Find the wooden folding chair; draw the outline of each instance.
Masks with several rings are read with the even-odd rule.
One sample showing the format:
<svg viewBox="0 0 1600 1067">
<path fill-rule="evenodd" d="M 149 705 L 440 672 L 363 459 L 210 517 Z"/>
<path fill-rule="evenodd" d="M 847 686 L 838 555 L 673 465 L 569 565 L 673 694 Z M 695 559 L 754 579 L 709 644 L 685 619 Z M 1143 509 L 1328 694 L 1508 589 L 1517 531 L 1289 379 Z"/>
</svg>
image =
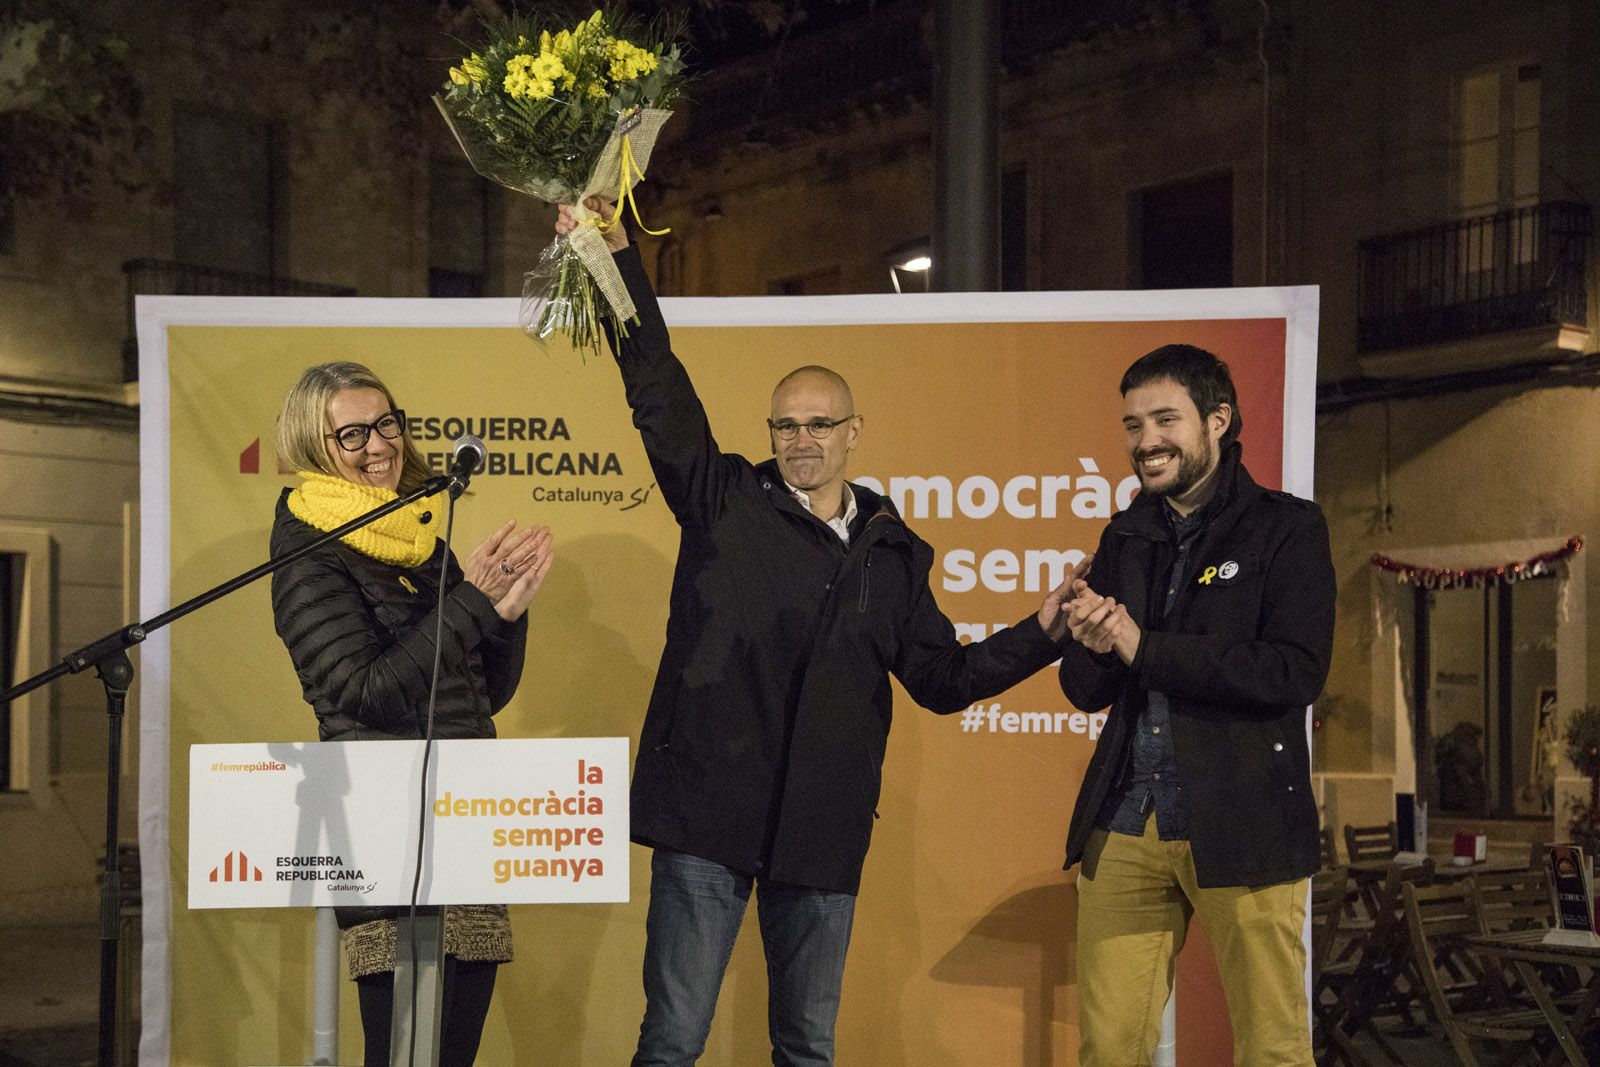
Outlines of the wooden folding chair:
<svg viewBox="0 0 1600 1067">
<path fill-rule="evenodd" d="M 1548 867 L 1541 866 L 1522 871 L 1475 874 L 1469 881 L 1473 910 L 1482 931 L 1487 934 L 1551 928 L 1555 920 Z M 1576 973 L 1563 973 L 1552 978 L 1552 989 L 1559 1002 L 1581 997 L 1583 985 Z M 1514 997 L 1520 984 L 1515 975 L 1490 968 L 1485 976 L 1488 984 L 1497 984 L 1506 991 L 1506 1000 Z"/>
<path fill-rule="evenodd" d="M 1472 1038 L 1520 1045 L 1517 1060 L 1534 1053 L 1534 1038 L 1554 1036 L 1542 1010 L 1518 1005 L 1462 1007 L 1459 995 L 1463 990 L 1455 975 L 1483 969 L 1467 962 L 1459 939 L 1482 932 L 1468 891 L 1458 884 L 1421 887 L 1406 884 L 1402 889 L 1406 924 L 1411 947 L 1410 962 L 1431 1016 L 1441 1026 L 1462 1067 L 1479 1067 L 1479 1061 L 1470 1044 Z"/>
<path fill-rule="evenodd" d="M 1375 917 L 1386 865 L 1392 861 L 1397 851 L 1397 834 L 1395 823 L 1379 826 L 1345 826 L 1343 830 L 1347 861 L 1351 869 L 1355 890 L 1351 904 L 1347 911 L 1347 919 L 1372 921 Z"/>
<path fill-rule="evenodd" d="M 1523 871 L 1474 874 L 1469 881 L 1472 906 L 1484 933 L 1495 933 L 1520 930 L 1549 928 L 1554 922 L 1554 911 L 1548 870 L 1542 866 Z"/>
<path fill-rule="evenodd" d="M 1347 871 L 1342 866 L 1319 870 L 1312 878 L 1311 897 L 1311 961 L 1312 988 L 1316 989 L 1320 983 L 1322 974 L 1331 958 L 1333 946 L 1338 939 L 1348 879 Z"/>
<path fill-rule="evenodd" d="M 1317 1062 L 1322 1067 L 1340 1063 L 1353 1067 L 1371 1067 L 1372 1061 L 1354 1040 L 1364 1032 L 1392 1064 L 1404 1063 L 1375 1020 L 1385 1014 L 1398 1014 L 1410 1021 L 1409 1006 L 1416 992 L 1406 974 L 1410 949 L 1404 922 L 1400 888 L 1409 884 L 1426 885 L 1434 878 L 1431 860 L 1418 865 L 1391 867 L 1377 894 L 1376 916 L 1370 931 L 1360 938 L 1353 958 L 1327 962 L 1313 987 L 1312 1009 L 1324 1049 Z"/>
<path fill-rule="evenodd" d="M 1398 850 L 1398 840 L 1396 824 L 1392 821 L 1385 825 L 1361 826 L 1346 825 L 1343 829 L 1347 860 L 1351 863 L 1369 860 L 1388 860 L 1393 858 Z"/>
</svg>

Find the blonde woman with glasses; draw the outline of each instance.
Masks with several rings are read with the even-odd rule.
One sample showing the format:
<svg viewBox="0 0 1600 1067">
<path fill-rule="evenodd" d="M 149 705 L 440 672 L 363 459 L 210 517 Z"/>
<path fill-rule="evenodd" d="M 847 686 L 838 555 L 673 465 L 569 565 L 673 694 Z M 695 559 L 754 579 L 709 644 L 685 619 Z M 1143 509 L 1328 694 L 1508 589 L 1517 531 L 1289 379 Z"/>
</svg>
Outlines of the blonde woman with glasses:
<svg viewBox="0 0 1600 1067">
<path fill-rule="evenodd" d="M 433 736 L 443 739 L 495 737 L 492 716 L 510 702 L 523 668 L 528 608 L 551 566 L 553 551 L 549 529 L 506 522 L 459 564 L 441 540 L 444 502 L 432 496 L 420 500 L 295 561 L 273 575 L 272 598 L 276 630 L 287 647 L 324 742 L 422 738 L 426 721 L 436 633 L 441 639 Z M 405 432 L 405 417 L 387 387 L 366 366 L 342 361 L 305 370 L 286 397 L 279 424 L 279 454 L 297 469 L 300 483 L 279 499 L 271 540 L 272 555 L 279 556 L 424 483 L 430 472 Z M 446 961 L 441 1065 L 474 1063 L 499 964 L 511 960 L 511 930 L 504 905 L 446 908 Z M 397 907 L 336 908 L 350 974 L 358 985 L 367 1064 L 389 1064 Z M 444 587 L 442 628 L 439 605 L 441 565 Z"/>
</svg>

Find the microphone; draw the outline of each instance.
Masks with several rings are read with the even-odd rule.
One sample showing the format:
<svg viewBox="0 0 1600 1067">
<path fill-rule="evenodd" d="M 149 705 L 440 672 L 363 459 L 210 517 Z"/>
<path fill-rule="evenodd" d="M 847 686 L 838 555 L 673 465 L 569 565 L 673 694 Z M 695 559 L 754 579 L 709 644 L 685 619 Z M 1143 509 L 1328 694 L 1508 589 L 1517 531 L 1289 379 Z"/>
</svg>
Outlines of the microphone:
<svg viewBox="0 0 1600 1067">
<path fill-rule="evenodd" d="M 449 480 L 447 488 L 451 499 L 457 499 L 466 489 L 473 473 L 485 463 L 487 454 L 486 446 L 480 437 L 470 434 L 464 434 L 456 439 L 453 446 L 453 455 L 448 474 Z"/>
</svg>

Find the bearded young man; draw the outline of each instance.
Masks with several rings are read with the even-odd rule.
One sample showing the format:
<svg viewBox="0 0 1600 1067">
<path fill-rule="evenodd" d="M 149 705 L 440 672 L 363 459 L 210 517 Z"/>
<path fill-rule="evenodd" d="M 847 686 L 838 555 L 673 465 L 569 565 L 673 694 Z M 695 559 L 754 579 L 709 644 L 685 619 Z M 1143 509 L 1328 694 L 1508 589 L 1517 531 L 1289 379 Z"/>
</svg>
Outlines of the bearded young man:
<svg viewBox="0 0 1600 1067">
<path fill-rule="evenodd" d="M 1305 708 L 1319 696 L 1330 665 L 1336 588 L 1326 524 L 1315 503 L 1259 487 L 1241 463 L 1239 404 L 1227 366 L 1208 351 L 1170 344 L 1135 361 L 1122 379 L 1126 443 L 1143 492 L 1106 527 L 1087 582 L 1079 580 L 1067 619 L 1072 638 L 1060 666 L 1063 692 L 1083 712 L 1113 706 L 1079 792 L 1067 843 L 1066 867 L 1080 863 L 1077 945 L 1082 1067 L 1149 1064 L 1189 919 L 1196 912 L 1217 957 L 1235 1036 L 1235 1063 L 1252 1067 L 1312 1065 L 1303 932 L 1309 877 L 1319 866 L 1318 812 L 1311 790 Z"/>
<path fill-rule="evenodd" d="M 922 707 L 949 714 L 1014 685 L 1057 659 L 1066 634 L 1064 602 L 1081 567 L 1047 596 L 1039 610 L 981 642 L 962 645 L 929 589 L 933 549 L 907 527 L 888 499 L 845 479 L 864 421 L 842 376 L 818 365 L 798 368 L 776 384 L 767 421 L 772 458 L 759 462 L 722 451 L 670 338 L 640 259 L 620 223 L 604 234 L 639 314 L 625 338 L 611 338 L 629 406 L 660 488 L 681 529 L 664 650 L 640 737 L 631 792 L 632 840 L 653 849 L 644 964 L 645 1011 L 634 1067 L 688 1067 L 702 1054 L 730 951 L 754 891 L 769 977 L 769 1033 L 776 1067 L 826 1067 L 834 1062 L 834 1033 L 857 890 L 874 823 L 891 717 L 891 673 Z M 569 233 L 576 225 L 563 207 L 557 229 Z M 611 205 L 591 200 L 589 207 L 610 215 Z"/>
</svg>

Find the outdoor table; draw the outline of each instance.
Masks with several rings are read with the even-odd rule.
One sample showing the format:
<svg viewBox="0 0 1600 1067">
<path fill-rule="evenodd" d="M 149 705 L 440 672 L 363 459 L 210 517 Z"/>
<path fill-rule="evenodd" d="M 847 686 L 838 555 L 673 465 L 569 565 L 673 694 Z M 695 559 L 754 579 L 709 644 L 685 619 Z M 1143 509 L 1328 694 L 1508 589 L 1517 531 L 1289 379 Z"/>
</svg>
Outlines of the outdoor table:
<svg viewBox="0 0 1600 1067">
<path fill-rule="evenodd" d="M 1380 906 L 1379 896 L 1388 872 L 1395 864 L 1394 859 L 1375 859 L 1352 862 L 1346 866 L 1350 880 L 1369 918 L 1376 916 Z M 1434 861 L 1433 882 L 1448 883 L 1462 880 L 1473 875 L 1510 873 L 1527 869 L 1527 864 L 1493 860 L 1469 865 L 1454 865 L 1449 858 L 1432 857 Z"/>
<path fill-rule="evenodd" d="M 1464 937 L 1461 943 L 1480 957 L 1512 966 L 1549 1023 L 1567 1062 L 1574 1067 L 1588 1067 L 1589 1063 L 1575 1038 L 1589 1026 L 1600 999 L 1600 947 L 1543 944 L 1543 929 Z M 1555 1000 L 1544 970 L 1553 967 L 1569 967 L 1587 974 L 1583 996 L 1569 1014 L 1565 1014 Z M 1546 1059 L 1547 1064 L 1560 1063 L 1554 1050 Z"/>
</svg>

